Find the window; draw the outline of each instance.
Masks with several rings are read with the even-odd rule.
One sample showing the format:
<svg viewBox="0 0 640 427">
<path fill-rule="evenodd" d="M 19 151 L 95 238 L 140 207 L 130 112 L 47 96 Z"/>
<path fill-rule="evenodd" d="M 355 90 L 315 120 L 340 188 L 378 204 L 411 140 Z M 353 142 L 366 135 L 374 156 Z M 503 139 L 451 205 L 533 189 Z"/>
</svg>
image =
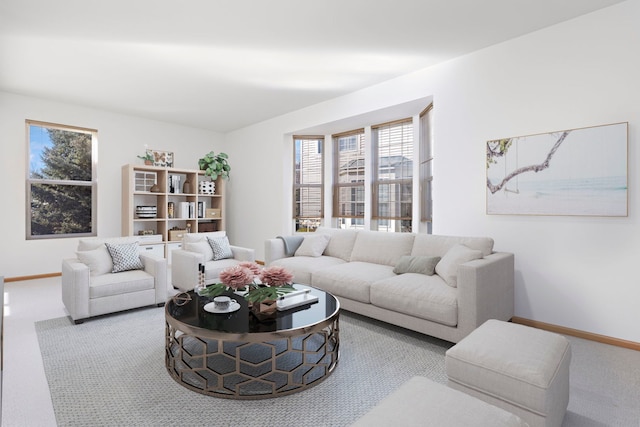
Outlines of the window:
<svg viewBox="0 0 640 427">
<path fill-rule="evenodd" d="M 433 158 L 432 116 L 433 104 L 430 104 L 421 114 L 419 119 L 420 127 L 420 171 L 421 221 L 426 223 L 426 230 L 431 235 L 433 222 L 432 213 L 433 206 L 432 206 Z"/>
<path fill-rule="evenodd" d="M 404 232 L 412 232 L 412 209 L 413 155 L 413 126 L 411 118 L 401 121 L 389 123 L 372 127 L 373 150 L 374 154 L 373 201 L 373 214 L 372 219 L 376 220 L 378 231 Z"/>
<path fill-rule="evenodd" d="M 323 152 L 324 137 L 302 136 L 294 136 L 294 154 L 295 160 L 294 177 L 294 219 L 296 232 L 312 232 L 320 225 L 323 215 Z"/>
<path fill-rule="evenodd" d="M 365 142 L 363 129 L 350 132 L 333 136 L 334 146 L 334 161 L 333 216 L 337 221 L 339 228 L 362 228 L 364 224 L 365 194 L 365 155 L 364 148 Z"/>
<path fill-rule="evenodd" d="M 97 147 L 97 131 L 93 130 L 26 120 L 28 163 L 26 185 L 27 200 L 26 231 L 26 239 L 96 236 L 96 210 L 97 188 L 95 166 Z"/>
</svg>

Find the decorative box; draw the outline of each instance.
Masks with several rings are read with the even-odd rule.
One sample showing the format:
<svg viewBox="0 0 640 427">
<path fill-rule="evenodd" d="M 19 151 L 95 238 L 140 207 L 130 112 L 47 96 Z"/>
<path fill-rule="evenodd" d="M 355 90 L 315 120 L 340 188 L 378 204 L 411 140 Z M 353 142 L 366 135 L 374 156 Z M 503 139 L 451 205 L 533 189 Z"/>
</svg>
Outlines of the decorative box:
<svg viewBox="0 0 640 427">
<path fill-rule="evenodd" d="M 205 218 L 221 218 L 221 209 L 211 208 L 205 210 Z"/>
<path fill-rule="evenodd" d="M 214 194 L 215 192 L 215 182 L 213 181 L 200 181 L 199 184 L 199 193 L 202 194 Z"/>
<path fill-rule="evenodd" d="M 182 240 L 183 237 L 186 232 L 186 230 L 169 230 L 168 233 L 168 240 L 171 241 L 178 241 Z"/>
</svg>

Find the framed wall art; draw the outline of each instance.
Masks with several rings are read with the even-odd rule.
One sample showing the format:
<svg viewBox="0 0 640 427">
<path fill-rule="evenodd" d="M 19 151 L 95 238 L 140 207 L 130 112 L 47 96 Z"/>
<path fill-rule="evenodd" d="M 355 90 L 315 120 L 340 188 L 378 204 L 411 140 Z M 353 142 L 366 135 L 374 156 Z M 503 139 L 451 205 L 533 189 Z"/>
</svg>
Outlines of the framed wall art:
<svg viewBox="0 0 640 427">
<path fill-rule="evenodd" d="M 628 122 L 486 141 L 486 206 L 487 214 L 613 216 L 628 216 L 627 176 Z"/>
<path fill-rule="evenodd" d="M 147 148 L 146 153 L 151 155 L 153 158 L 153 166 L 170 167 L 174 167 L 174 153 L 172 152 L 156 150 L 148 149 Z"/>
</svg>

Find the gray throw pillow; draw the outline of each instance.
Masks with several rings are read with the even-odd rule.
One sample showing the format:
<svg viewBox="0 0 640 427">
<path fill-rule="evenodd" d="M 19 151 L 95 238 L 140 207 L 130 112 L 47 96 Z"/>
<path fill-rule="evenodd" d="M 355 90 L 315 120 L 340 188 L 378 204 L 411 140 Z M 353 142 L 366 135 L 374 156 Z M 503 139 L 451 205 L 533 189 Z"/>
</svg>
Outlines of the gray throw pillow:
<svg viewBox="0 0 640 427">
<path fill-rule="evenodd" d="M 138 242 L 133 243 L 119 244 L 104 243 L 111 256 L 113 265 L 112 273 L 114 273 L 132 270 L 140 270 L 145 268 L 141 261 L 138 250 Z"/>
<path fill-rule="evenodd" d="M 412 273 L 416 273 L 428 275 L 433 275 L 436 267 L 441 258 L 439 257 L 417 256 L 402 256 L 399 260 L 393 271 L 395 274 Z"/>
<path fill-rule="evenodd" d="M 233 258 L 233 253 L 230 247 L 230 244 L 227 236 L 216 238 L 207 237 L 209 243 L 212 249 L 213 253 L 213 260 L 215 261 L 223 259 Z"/>
</svg>

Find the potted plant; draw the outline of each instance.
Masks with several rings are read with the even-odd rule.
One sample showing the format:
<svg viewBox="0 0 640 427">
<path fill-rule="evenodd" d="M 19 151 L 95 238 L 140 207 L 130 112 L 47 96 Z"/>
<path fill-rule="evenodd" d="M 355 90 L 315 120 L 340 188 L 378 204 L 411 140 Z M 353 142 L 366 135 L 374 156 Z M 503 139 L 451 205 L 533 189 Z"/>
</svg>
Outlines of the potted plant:
<svg viewBox="0 0 640 427">
<path fill-rule="evenodd" d="M 138 155 L 137 157 L 143 160 L 145 165 L 153 165 L 154 158 L 150 151 L 146 151 L 144 156 L 142 156 Z"/>
<path fill-rule="evenodd" d="M 200 170 L 203 170 L 206 176 L 210 176 L 213 181 L 219 176 L 225 179 L 229 178 L 230 167 L 228 163 L 228 155 L 223 152 L 216 154 L 212 151 L 198 160 L 198 165 Z"/>
</svg>

